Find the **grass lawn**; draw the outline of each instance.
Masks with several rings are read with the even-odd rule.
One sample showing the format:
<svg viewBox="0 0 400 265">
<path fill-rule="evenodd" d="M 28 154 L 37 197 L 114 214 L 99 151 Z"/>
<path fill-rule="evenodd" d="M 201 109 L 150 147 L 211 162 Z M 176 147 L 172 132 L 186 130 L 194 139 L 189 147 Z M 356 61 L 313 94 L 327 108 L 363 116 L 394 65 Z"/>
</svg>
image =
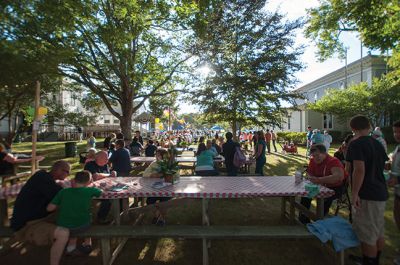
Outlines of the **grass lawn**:
<svg viewBox="0 0 400 265">
<path fill-rule="evenodd" d="M 213 240 L 210 251 L 210 264 L 225 264 L 242 265 L 265 264 L 280 264 L 284 265 L 301 264 L 307 265 L 316 264 L 337 264 L 335 255 L 325 247 L 318 240 L 285 240 L 253 241 Z M 124 249 L 114 264 L 202 264 L 201 240 L 182 240 L 160 239 L 158 240 L 129 240 Z M 264 225 L 278 225 L 282 223 L 280 216 L 280 198 L 248 198 L 244 199 L 226 199 L 210 200 L 210 211 L 211 223 L 215 225 L 219 224 Z M 267 164 L 264 170 L 265 174 L 271 176 L 293 175 L 295 170 L 307 164 L 305 157 L 305 148 L 299 147 L 299 155 L 284 155 L 277 152 L 267 156 Z M 395 226 L 392 213 L 393 203 L 393 190 L 387 205 L 387 209 L 385 213 L 386 225 L 386 240 L 387 246 L 383 254 L 383 264 L 391 264 L 400 241 L 399 232 Z M 167 224 L 201 224 L 201 201 L 194 201 L 188 205 L 169 210 Z M 10 254 L 2 258 L 1 264 L 46 264 L 49 252 L 49 247 L 36 247 L 22 255 Z M 64 158 L 64 142 L 53 143 L 41 142 L 38 146 L 38 153 L 47 157 L 40 165 L 51 165 L 53 161 Z M 62 264 L 100 264 L 101 254 L 95 250 L 89 258 L 64 258 Z M 13 149 L 20 152 L 32 150 L 29 143 L 15 144 Z M 79 170 L 83 167 L 78 162 L 78 157 L 66 159 L 72 163 L 73 172 Z M 79 150 L 85 150 L 85 143 L 78 145 Z M 347 252 L 349 253 L 359 254 L 358 248 Z M 145 222 L 150 222 L 152 216 L 146 216 Z M 343 211 L 341 215 L 346 217 L 347 213 Z M 330 149 L 331 154 L 337 146 Z M 393 146 L 388 149 L 392 150 Z"/>
</svg>

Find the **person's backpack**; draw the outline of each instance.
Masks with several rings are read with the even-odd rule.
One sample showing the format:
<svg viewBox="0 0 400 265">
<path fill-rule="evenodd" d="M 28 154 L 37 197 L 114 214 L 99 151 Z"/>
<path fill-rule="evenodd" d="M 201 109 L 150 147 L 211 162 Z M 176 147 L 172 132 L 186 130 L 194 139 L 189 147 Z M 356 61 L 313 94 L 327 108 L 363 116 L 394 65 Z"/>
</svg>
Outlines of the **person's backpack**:
<svg viewBox="0 0 400 265">
<path fill-rule="evenodd" d="M 242 167 L 245 163 L 246 161 L 246 157 L 238 145 L 236 148 L 235 146 L 235 152 L 233 162 L 234 166 L 238 168 Z"/>
</svg>

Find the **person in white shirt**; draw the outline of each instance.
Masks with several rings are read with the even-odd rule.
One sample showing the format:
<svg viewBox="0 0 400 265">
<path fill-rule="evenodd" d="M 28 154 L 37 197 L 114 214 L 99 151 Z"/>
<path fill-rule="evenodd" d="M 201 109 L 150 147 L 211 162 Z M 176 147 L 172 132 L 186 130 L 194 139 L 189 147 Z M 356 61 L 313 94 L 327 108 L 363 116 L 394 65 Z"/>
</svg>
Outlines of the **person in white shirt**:
<svg viewBox="0 0 400 265">
<path fill-rule="evenodd" d="M 325 146 L 327 151 L 328 151 L 332 142 L 332 136 L 330 135 L 329 134 L 327 130 L 325 130 L 324 133 L 323 139 L 324 139 L 323 143 Z"/>
</svg>

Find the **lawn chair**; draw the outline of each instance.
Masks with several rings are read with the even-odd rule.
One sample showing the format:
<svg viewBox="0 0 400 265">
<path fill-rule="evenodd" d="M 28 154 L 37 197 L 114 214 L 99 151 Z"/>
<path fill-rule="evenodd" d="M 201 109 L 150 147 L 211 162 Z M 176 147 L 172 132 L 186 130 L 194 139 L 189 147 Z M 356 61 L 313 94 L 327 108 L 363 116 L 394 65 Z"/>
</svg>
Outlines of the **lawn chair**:
<svg viewBox="0 0 400 265">
<path fill-rule="evenodd" d="M 282 146 L 279 142 L 279 146 L 280 145 L 282 149 L 282 153 L 297 154 L 298 154 L 298 150 L 297 146 L 293 143 L 290 144 L 290 145 L 286 143 Z"/>
<path fill-rule="evenodd" d="M 335 200 L 336 204 L 335 215 L 336 217 L 338 214 L 340 209 L 347 209 L 349 213 L 349 222 L 352 223 L 352 210 L 350 197 L 349 192 L 349 180 L 347 179 L 345 184 L 344 191 L 341 197 Z"/>
</svg>

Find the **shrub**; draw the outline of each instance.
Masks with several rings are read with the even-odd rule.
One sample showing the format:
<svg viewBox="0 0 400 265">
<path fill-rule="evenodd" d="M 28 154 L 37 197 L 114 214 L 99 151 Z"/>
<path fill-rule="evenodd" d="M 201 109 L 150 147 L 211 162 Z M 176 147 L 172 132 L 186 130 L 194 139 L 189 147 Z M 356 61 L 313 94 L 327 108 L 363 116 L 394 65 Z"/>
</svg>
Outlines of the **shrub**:
<svg viewBox="0 0 400 265">
<path fill-rule="evenodd" d="M 289 142 L 293 141 L 293 143 L 298 144 L 305 144 L 306 142 L 306 132 L 278 132 L 277 135 L 278 139 L 276 139 L 280 142 L 288 141 Z"/>
</svg>

